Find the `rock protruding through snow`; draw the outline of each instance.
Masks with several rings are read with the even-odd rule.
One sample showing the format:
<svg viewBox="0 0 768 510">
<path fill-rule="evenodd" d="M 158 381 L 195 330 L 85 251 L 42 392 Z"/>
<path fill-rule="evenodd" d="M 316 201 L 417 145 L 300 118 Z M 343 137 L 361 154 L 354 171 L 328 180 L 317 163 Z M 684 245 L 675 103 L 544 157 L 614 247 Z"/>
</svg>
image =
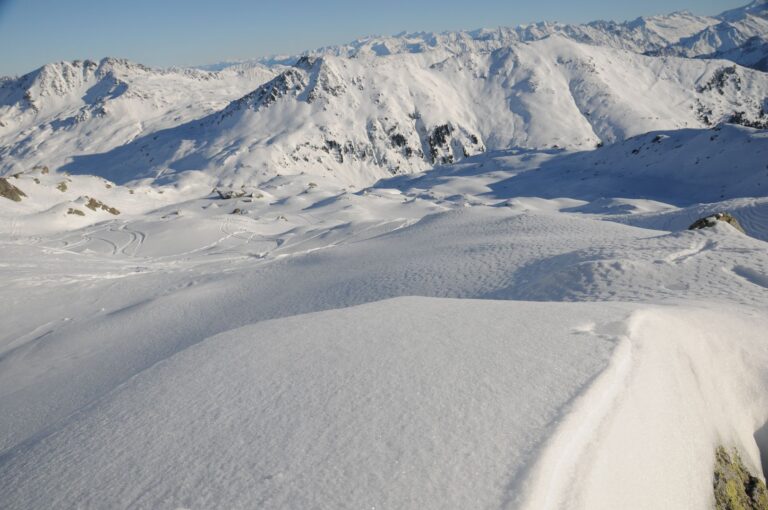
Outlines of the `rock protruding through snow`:
<svg viewBox="0 0 768 510">
<path fill-rule="evenodd" d="M 693 223 L 689 228 L 689 230 L 696 230 L 704 228 L 708 228 L 716 226 L 719 221 L 730 225 L 743 233 L 746 233 L 744 229 L 736 218 L 731 214 L 727 212 L 719 212 L 714 214 L 700 219 Z"/>
<path fill-rule="evenodd" d="M 716 449 L 714 477 L 715 510 L 768 510 L 768 493 L 765 482 L 752 474 L 744 464 L 738 452 L 734 447 L 730 452 L 721 446 Z"/>
<path fill-rule="evenodd" d="M 22 198 L 27 196 L 23 191 L 14 185 L 9 182 L 7 178 L 0 178 L 0 196 L 8 199 L 14 201 L 19 202 Z"/>
</svg>

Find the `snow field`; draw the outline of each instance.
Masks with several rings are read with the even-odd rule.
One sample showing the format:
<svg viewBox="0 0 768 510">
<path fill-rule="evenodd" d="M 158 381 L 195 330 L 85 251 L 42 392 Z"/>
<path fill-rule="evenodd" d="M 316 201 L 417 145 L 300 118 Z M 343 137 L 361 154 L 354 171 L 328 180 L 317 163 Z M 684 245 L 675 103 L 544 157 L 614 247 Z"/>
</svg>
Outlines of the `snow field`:
<svg viewBox="0 0 768 510">
<path fill-rule="evenodd" d="M 765 120 L 768 75 L 722 60 L 676 56 L 723 56 L 756 67 L 764 46 L 765 2 L 755 4 L 711 18 L 679 13 L 622 23 L 598 22 L 578 26 L 542 23 L 515 29 L 370 38 L 289 63 L 217 65 L 218 71 L 156 70 L 121 60 L 51 64 L 19 79 L 0 79 L 0 175 L 27 194 L 19 203 L 0 196 L 0 508 L 331 508 L 710 509 L 713 458 L 716 446 L 737 447 L 752 473 L 764 477 L 768 463 L 768 249 L 768 132 L 719 122 L 742 110 L 747 121 Z M 687 232 L 694 221 L 722 210 L 736 215 L 748 235 L 727 225 Z"/>
</svg>

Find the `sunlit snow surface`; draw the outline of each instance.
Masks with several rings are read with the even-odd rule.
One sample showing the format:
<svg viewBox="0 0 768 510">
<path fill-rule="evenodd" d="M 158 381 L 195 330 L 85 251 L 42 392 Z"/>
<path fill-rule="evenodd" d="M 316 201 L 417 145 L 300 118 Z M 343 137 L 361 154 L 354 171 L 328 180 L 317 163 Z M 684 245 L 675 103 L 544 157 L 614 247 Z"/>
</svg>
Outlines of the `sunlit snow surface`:
<svg viewBox="0 0 768 510">
<path fill-rule="evenodd" d="M 710 509 L 715 447 L 737 447 L 750 470 L 762 477 L 768 461 L 768 132 L 724 123 L 737 110 L 753 125 L 766 119 L 767 74 L 703 56 L 724 56 L 755 67 L 764 47 L 765 9 L 759 2 L 712 19 L 680 13 L 615 24 L 606 21 L 578 26 L 541 23 L 517 29 L 373 38 L 316 53 L 323 58 L 284 62 L 296 66 L 223 65 L 220 71 L 155 70 L 119 59 L 51 64 L 19 79 L 0 79 L 0 175 L 27 195 L 19 202 L 0 198 L 0 508 L 327 508 Z M 686 230 L 695 220 L 724 210 L 736 215 L 747 234 L 723 223 L 704 230 Z"/>
<path fill-rule="evenodd" d="M 63 176 L 34 172 L 10 179 L 30 195 L 18 204 L 4 199 L 0 277 L 4 314 L 0 358 L 0 492 L 4 508 L 131 507 L 154 508 L 566 508 L 702 508 L 709 504 L 712 455 L 716 444 L 739 445 L 755 472 L 761 472 L 760 452 L 752 435 L 768 421 L 768 350 L 765 311 L 768 307 L 768 199 L 749 196 L 762 183 L 766 133 L 728 126 L 721 130 L 646 136 L 587 153 L 512 151 L 486 155 L 420 175 L 390 179 L 361 190 L 311 182 L 311 176 L 284 176 L 247 191 L 254 197 L 224 200 L 203 186 L 109 188 L 100 178 L 71 176 L 66 193 L 54 188 Z M 726 208 L 741 218 L 749 237 L 726 225 L 702 231 L 684 230 L 695 218 Z M 93 195 L 123 211 L 120 216 L 91 211 L 76 201 L 60 206 L 68 196 Z M 67 215 L 62 206 L 86 210 L 86 216 Z M 734 159 L 728 175 L 715 169 Z M 705 163 L 683 156 L 694 150 Z"/>
</svg>

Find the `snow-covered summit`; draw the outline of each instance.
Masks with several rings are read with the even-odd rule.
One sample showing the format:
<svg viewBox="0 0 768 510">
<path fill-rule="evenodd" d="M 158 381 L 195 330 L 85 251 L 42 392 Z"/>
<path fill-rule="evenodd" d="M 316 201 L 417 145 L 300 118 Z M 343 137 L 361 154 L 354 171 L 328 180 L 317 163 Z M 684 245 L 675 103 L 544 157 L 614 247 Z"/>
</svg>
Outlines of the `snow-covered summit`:
<svg viewBox="0 0 768 510">
<path fill-rule="evenodd" d="M 764 71 L 768 70 L 768 3 L 759 0 L 745 7 L 728 11 L 714 18 L 717 22 L 689 36 L 682 38 L 677 42 L 654 52 L 658 54 L 676 55 L 692 58 L 724 58 L 749 67 Z"/>
<path fill-rule="evenodd" d="M 742 7 L 726 11 L 715 17 L 724 21 L 740 21 L 744 19 L 748 16 L 756 16 L 765 18 L 768 17 L 768 2 L 765 0 L 755 0 L 749 4 Z"/>
<path fill-rule="evenodd" d="M 91 90 L 95 87 L 106 88 L 119 85 L 119 91 L 112 94 L 114 98 L 129 91 L 129 84 L 138 89 L 137 95 L 141 93 L 141 81 L 161 77 L 181 77 L 191 80 L 209 80 L 215 78 L 214 74 L 192 69 L 153 69 L 142 64 L 123 59 L 108 57 L 97 62 L 89 60 L 69 62 L 65 61 L 48 64 L 18 78 L 5 77 L 0 84 L 0 105 L 17 104 L 22 110 L 26 107 L 38 110 L 54 106 L 57 99 L 72 95 L 78 96 L 85 92 L 84 102 L 97 100 L 98 90 Z"/>
<path fill-rule="evenodd" d="M 18 78 L 3 78 L 0 82 L 0 157 L 3 174 L 12 166 L 19 172 L 36 165 L 29 160 L 50 161 L 45 165 L 58 166 L 49 154 L 58 154 L 65 159 L 78 154 L 103 151 L 123 144 L 145 133 L 172 126 L 220 109 L 234 97 L 241 95 L 274 75 L 275 71 L 257 65 L 245 66 L 214 72 L 178 68 L 168 69 L 155 69 L 123 59 L 106 58 L 98 62 L 88 61 L 61 62 L 49 64 Z M 19 167 L 13 162 L 23 162 Z"/>
<path fill-rule="evenodd" d="M 714 41 L 708 46 L 693 47 L 682 41 L 704 38 L 712 26 L 721 25 L 720 30 L 727 26 L 738 32 L 740 39 L 745 40 L 756 36 L 765 40 L 766 32 L 758 18 L 766 19 L 766 2 L 758 0 L 749 5 L 712 16 L 699 16 L 684 10 L 665 15 L 646 16 L 623 22 L 599 20 L 583 24 L 569 24 L 552 21 L 544 21 L 516 26 L 444 32 L 406 32 L 391 36 L 366 36 L 346 44 L 326 46 L 305 52 L 303 55 L 329 55 L 353 58 L 372 58 L 405 53 L 441 52 L 446 55 L 470 51 L 493 51 L 514 42 L 531 42 L 557 34 L 570 38 L 574 41 L 643 53 L 664 54 L 678 54 L 690 57 L 701 57 L 729 49 Z M 245 62 L 260 63 L 266 65 L 290 65 L 302 55 L 280 55 Z M 235 63 L 223 62 L 203 67 L 209 69 L 222 69 Z M 739 63 L 750 66 L 755 63 L 750 59 Z"/>
</svg>

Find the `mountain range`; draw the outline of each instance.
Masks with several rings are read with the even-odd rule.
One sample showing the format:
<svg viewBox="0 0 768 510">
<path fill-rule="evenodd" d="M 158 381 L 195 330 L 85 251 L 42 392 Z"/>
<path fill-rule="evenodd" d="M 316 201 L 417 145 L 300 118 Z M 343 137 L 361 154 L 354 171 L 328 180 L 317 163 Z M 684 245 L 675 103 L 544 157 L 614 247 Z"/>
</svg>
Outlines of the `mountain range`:
<svg viewBox="0 0 768 510">
<path fill-rule="evenodd" d="M 195 174 L 209 183 L 237 186 L 262 182 L 277 175 L 305 173 L 340 183 L 366 185 L 386 176 L 417 172 L 485 152 L 512 148 L 588 150 L 651 131 L 710 127 L 725 121 L 763 128 L 768 122 L 768 3 L 761 1 L 709 18 L 681 12 L 620 23 L 601 21 L 580 25 L 549 23 L 467 32 L 421 33 L 365 38 L 346 45 L 323 48 L 301 55 L 213 65 L 198 69 L 154 69 L 122 59 L 52 63 L 21 77 L 0 79 L 0 174 L 12 174 L 44 166 L 76 174 L 95 174 L 119 183 L 143 179 L 171 183 Z"/>
</svg>

